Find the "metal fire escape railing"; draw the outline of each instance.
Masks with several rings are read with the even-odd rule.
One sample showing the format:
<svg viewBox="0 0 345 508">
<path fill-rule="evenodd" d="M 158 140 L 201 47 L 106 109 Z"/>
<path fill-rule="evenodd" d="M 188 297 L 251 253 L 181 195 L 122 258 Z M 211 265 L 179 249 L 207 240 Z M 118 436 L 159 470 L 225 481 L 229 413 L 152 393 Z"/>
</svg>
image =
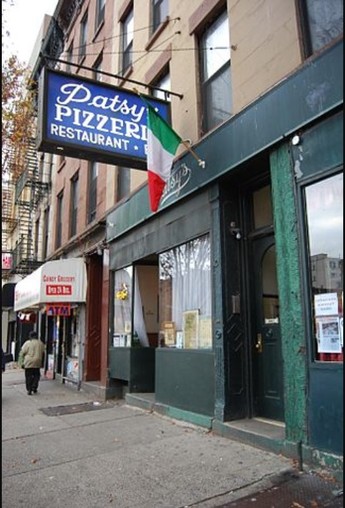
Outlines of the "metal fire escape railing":
<svg viewBox="0 0 345 508">
<path fill-rule="evenodd" d="M 37 253 L 35 249 L 35 240 L 34 223 L 37 207 L 40 200 L 48 191 L 48 183 L 42 182 L 39 175 L 39 170 L 34 138 L 27 141 L 22 170 L 16 180 L 12 178 L 5 191 L 6 195 L 4 197 L 4 189 L 2 194 L 3 198 L 3 214 L 2 218 L 3 226 L 3 237 L 2 235 L 3 246 L 2 250 L 10 251 L 6 247 L 9 243 L 10 236 L 12 235 L 12 246 L 15 241 L 15 247 L 10 250 L 12 257 L 12 268 L 6 271 L 2 270 L 2 278 L 5 279 L 14 274 L 27 275 L 33 271 L 43 263 L 37 259 Z"/>
</svg>

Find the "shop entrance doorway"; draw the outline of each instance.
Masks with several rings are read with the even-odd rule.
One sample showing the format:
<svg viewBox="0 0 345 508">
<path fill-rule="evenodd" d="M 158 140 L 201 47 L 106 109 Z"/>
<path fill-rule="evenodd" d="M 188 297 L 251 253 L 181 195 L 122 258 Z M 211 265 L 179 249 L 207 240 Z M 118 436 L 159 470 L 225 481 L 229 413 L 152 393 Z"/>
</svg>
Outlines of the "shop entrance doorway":
<svg viewBox="0 0 345 508">
<path fill-rule="evenodd" d="M 253 406 L 253 415 L 280 421 L 284 420 L 283 366 L 279 317 L 279 298 L 276 269 L 276 254 L 271 201 L 271 192 L 270 185 L 264 185 L 249 192 L 246 198 L 247 205 L 248 249 L 248 287 L 250 288 L 248 302 L 251 309 L 250 318 L 251 322 L 250 347 L 250 361 L 252 368 L 252 380 L 251 387 Z"/>
</svg>

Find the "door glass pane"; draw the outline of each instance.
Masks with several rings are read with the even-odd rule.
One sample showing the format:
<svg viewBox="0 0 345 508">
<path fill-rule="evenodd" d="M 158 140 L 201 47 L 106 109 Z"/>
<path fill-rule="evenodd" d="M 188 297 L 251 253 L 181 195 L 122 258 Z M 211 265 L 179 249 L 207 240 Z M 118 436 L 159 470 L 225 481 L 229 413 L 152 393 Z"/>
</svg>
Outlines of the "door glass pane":
<svg viewBox="0 0 345 508">
<path fill-rule="evenodd" d="M 343 317 L 343 175 L 342 173 L 306 187 L 305 191 L 308 233 L 310 278 L 312 287 L 313 328 L 315 337 L 315 356 L 317 360 L 326 361 L 343 361 L 343 327 L 342 323 Z"/>
<path fill-rule="evenodd" d="M 255 229 L 271 225 L 273 224 L 273 220 L 271 202 L 271 188 L 269 185 L 257 190 L 253 194 L 253 199 L 254 221 L 254 225 Z"/>
<path fill-rule="evenodd" d="M 273 245 L 265 253 L 262 260 L 262 288 L 263 292 L 262 296 L 263 302 L 263 312 L 264 324 L 279 323 L 279 303 L 276 270 L 276 257 L 275 246 Z"/>
</svg>

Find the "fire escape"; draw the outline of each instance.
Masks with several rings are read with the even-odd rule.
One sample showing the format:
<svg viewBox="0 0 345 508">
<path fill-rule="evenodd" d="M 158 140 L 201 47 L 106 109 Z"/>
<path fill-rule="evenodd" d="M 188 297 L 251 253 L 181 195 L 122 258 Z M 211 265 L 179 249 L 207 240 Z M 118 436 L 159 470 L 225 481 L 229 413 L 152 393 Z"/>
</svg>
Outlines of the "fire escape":
<svg viewBox="0 0 345 508">
<path fill-rule="evenodd" d="M 8 181 L 3 183 L 2 196 L 2 221 L 3 225 L 2 238 L 3 251 L 12 256 L 11 268 L 2 271 L 2 278 L 6 280 L 13 275 L 17 274 L 23 277 L 29 274 L 41 265 L 42 261 L 38 259 L 35 243 L 37 232 L 35 232 L 35 215 L 39 202 L 44 194 L 48 192 L 48 184 L 41 181 L 34 139 L 29 139 L 25 148 L 22 162 L 18 171 L 18 154 L 11 152 L 7 154 Z"/>
<path fill-rule="evenodd" d="M 23 277 L 29 274 L 37 268 L 45 261 L 38 257 L 38 233 L 35 222 L 36 215 L 41 203 L 48 196 L 50 184 L 43 175 L 38 161 L 34 138 L 29 138 L 24 146 L 19 149 L 12 145 L 11 149 L 2 154 L 2 172 L 3 176 L 2 195 L 2 248 L 3 260 L 2 279 L 6 281 L 16 275 Z M 52 17 L 41 47 L 40 56 L 37 60 L 31 74 L 32 90 L 36 90 L 40 74 L 44 65 L 54 68 L 57 63 L 53 60 L 60 57 L 63 50 L 64 34 L 83 5 L 84 0 L 63 0 L 58 15 L 58 19 Z M 4 270 L 4 255 L 11 260 Z M 42 54 L 52 58 L 47 59 Z"/>
</svg>

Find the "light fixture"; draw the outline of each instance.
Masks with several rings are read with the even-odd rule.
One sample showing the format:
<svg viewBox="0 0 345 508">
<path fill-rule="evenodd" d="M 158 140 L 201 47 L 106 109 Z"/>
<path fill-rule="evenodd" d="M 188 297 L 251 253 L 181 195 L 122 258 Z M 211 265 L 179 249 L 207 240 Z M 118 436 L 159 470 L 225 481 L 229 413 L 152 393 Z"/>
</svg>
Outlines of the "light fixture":
<svg viewBox="0 0 345 508">
<path fill-rule="evenodd" d="M 300 136 L 296 134 L 297 135 L 294 135 L 291 141 L 292 143 L 292 145 L 297 146 L 300 142 L 301 141 Z"/>
<path fill-rule="evenodd" d="M 236 226 L 236 222 L 235 221 L 231 221 L 230 223 L 230 227 L 229 228 L 232 235 L 234 235 L 237 240 L 240 240 L 242 237 L 240 229 Z"/>
</svg>

